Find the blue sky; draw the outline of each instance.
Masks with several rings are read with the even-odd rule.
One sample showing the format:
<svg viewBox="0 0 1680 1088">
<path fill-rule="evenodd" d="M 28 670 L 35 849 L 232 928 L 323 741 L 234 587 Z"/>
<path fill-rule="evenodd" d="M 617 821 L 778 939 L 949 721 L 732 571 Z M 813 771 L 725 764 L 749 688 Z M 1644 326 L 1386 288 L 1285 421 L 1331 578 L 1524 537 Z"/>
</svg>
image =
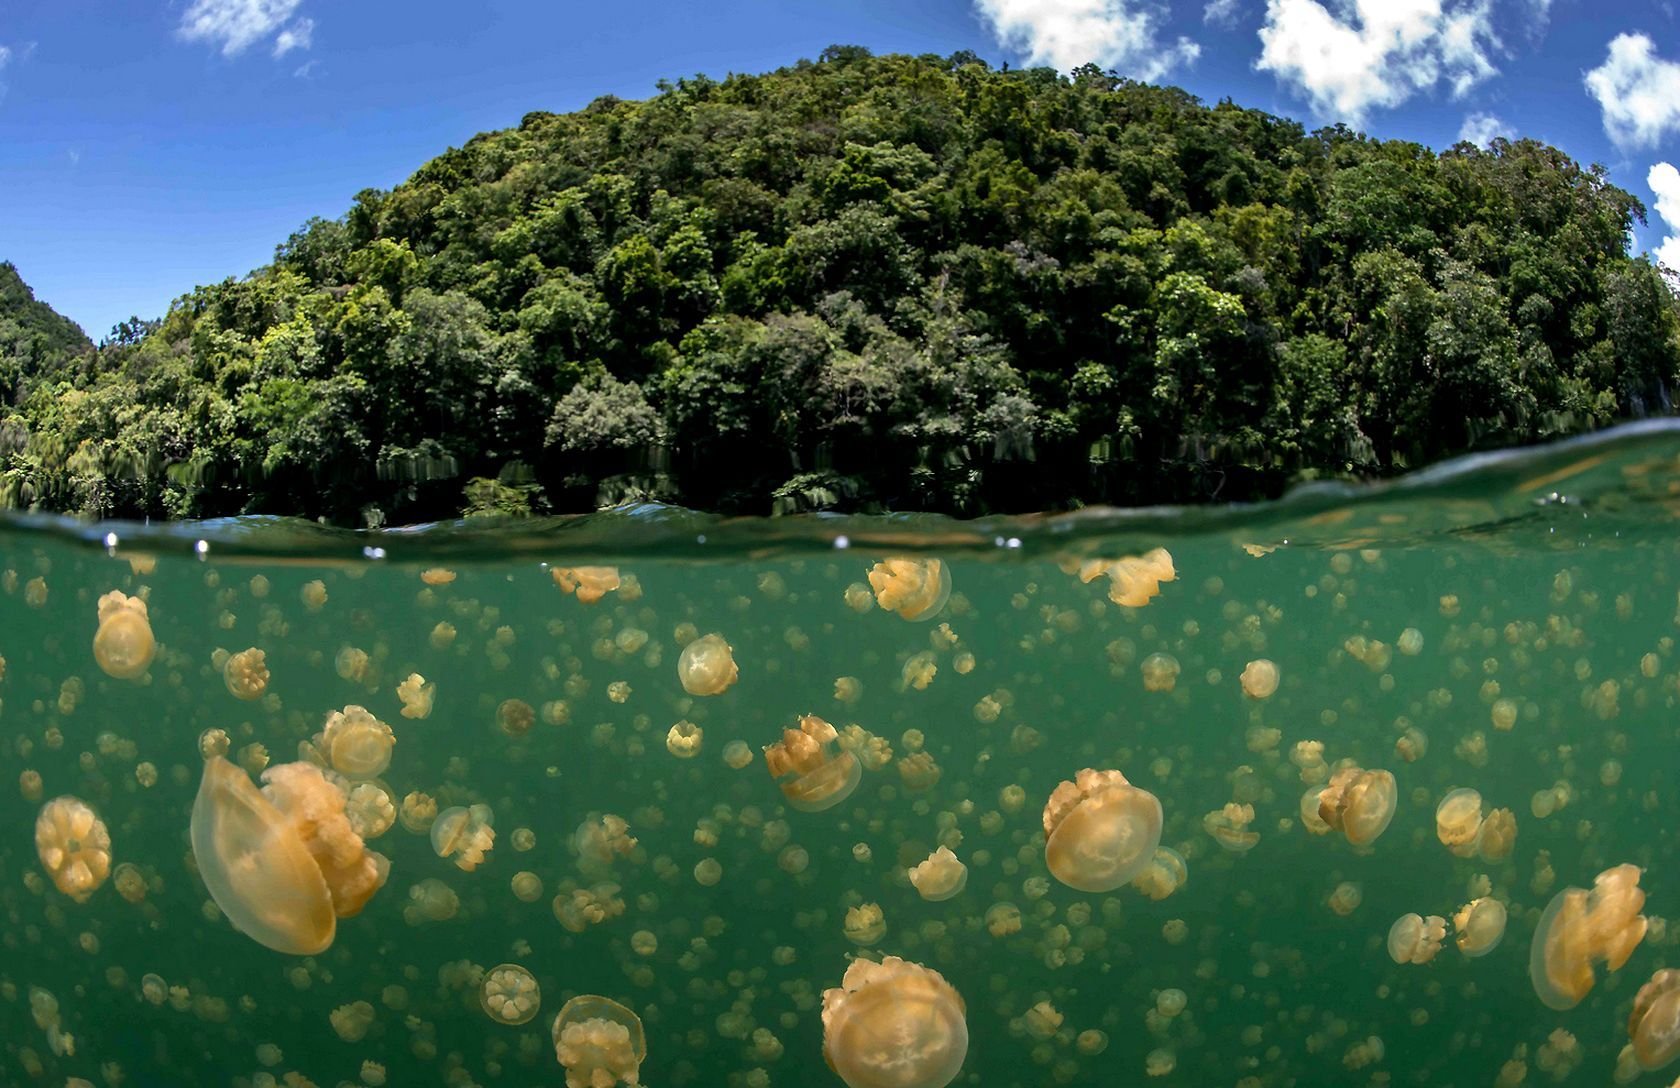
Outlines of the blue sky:
<svg viewBox="0 0 1680 1088">
<path fill-rule="evenodd" d="M 1178 84 L 1210 102 L 1226 97 L 1315 125 L 1343 119 L 1374 134 L 1447 147 L 1463 135 L 1534 135 L 1586 162 L 1601 162 L 1651 209 L 1651 228 L 1636 233 L 1636 248 L 1658 252 L 1680 224 L 1680 17 L 1672 0 L 866 0 L 819 4 L 800 0 L 623 0 L 610 4 L 541 0 L 360 0 L 0 0 L 0 259 L 12 260 L 40 297 L 99 337 L 127 315 L 156 316 L 195 284 L 241 275 L 271 259 L 274 246 L 312 215 L 339 216 L 359 188 L 395 186 L 428 158 L 480 131 L 514 125 L 528 110 L 570 111 L 602 93 L 643 98 L 661 77 L 770 70 L 838 42 L 912 53 L 970 49 L 996 63 L 1072 66 L 1089 59 L 1134 77 Z M 1666 262 L 1680 266 L 1680 238 L 1661 249 Z"/>
</svg>

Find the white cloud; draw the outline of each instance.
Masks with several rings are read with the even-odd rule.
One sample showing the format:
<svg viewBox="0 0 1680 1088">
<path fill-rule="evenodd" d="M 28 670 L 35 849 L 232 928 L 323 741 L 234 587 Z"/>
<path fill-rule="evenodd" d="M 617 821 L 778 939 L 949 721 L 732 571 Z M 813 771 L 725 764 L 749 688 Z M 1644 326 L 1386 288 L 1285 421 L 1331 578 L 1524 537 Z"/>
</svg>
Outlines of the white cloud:
<svg viewBox="0 0 1680 1088">
<path fill-rule="evenodd" d="M 1495 137 L 1511 137 L 1511 129 L 1503 120 L 1493 114 L 1482 112 L 1474 112 L 1466 116 L 1458 135 L 1459 142 L 1469 142 L 1481 147 L 1487 147 Z"/>
<path fill-rule="evenodd" d="M 1023 54 L 1029 64 L 1048 64 L 1064 71 L 1092 61 L 1128 77 L 1156 81 L 1175 67 L 1193 62 L 1199 55 L 1200 47 L 1184 36 L 1170 44 L 1159 41 L 1156 18 L 1151 12 L 1134 8 L 1132 0 L 975 0 L 976 6 L 1002 44 Z"/>
<path fill-rule="evenodd" d="M 1680 64 L 1656 56 L 1652 39 L 1641 33 L 1622 33 L 1610 42 L 1606 62 L 1585 74 L 1586 87 L 1602 109 L 1605 131 L 1617 145 L 1625 148 L 1653 146 L 1670 130 L 1680 129 Z"/>
<path fill-rule="evenodd" d="M 208 42 L 219 47 L 224 56 L 237 55 L 256 43 L 274 36 L 276 57 L 294 48 L 308 48 L 314 23 L 308 19 L 291 20 L 303 0 L 192 0 L 178 27 L 178 33 L 184 40 Z"/>
<path fill-rule="evenodd" d="M 1490 0 L 1332 0 L 1334 12 L 1317 0 L 1268 0 L 1266 20 L 1260 31 L 1262 55 L 1255 65 L 1302 91 L 1321 114 L 1358 123 L 1371 109 L 1396 107 L 1415 94 L 1444 82 L 1456 98 L 1497 73 L 1488 53 L 1501 47 L 1492 27 Z"/>
<path fill-rule="evenodd" d="M 1653 255 L 1659 263 L 1675 273 L 1680 273 L 1680 171 L 1668 162 L 1659 162 L 1650 169 L 1647 180 L 1648 186 L 1656 196 L 1655 211 L 1671 232 L 1659 245 Z"/>
<path fill-rule="evenodd" d="M 1240 0 L 1209 0 L 1203 11 L 1203 20 L 1205 24 L 1231 30 L 1236 24 L 1238 19 Z"/>
<path fill-rule="evenodd" d="M 0 69 L 4 69 L 10 60 L 12 55 L 10 48 L 0 44 Z"/>
</svg>

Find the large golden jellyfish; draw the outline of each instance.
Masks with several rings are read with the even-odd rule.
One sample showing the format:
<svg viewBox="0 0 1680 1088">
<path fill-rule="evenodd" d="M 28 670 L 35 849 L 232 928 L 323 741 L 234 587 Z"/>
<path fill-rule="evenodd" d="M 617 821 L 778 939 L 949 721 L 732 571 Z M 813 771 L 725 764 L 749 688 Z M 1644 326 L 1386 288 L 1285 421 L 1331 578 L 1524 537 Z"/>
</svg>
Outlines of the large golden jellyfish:
<svg viewBox="0 0 1680 1088">
<path fill-rule="evenodd" d="M 311 763 L 289 763 L 267 769 L 260 792 L 245 773 L 218 754 L 208 758 L 192 812 L 190 837 L 196 865 L 214 901 L 235 928 L 277 952 L 312 956 L 332 945 L 338 918 L 358 914 L 387 878 L 390 864 L 383 856 L 368 850 L 345 816 L 345 796 Z"/>
<path fill-rule="evenodd" d="M 1149 792 L 1131 784 L 1119 770 L 1098 771 L 1088 768 L 1079 771 L 1074 780 L 1061 782 L 1051 794 L 1041 816 L 1047 838 L 1045 852 L 1047 867 L 1059 881 L 1082 892 L 1107 892 L 1118 888 L 1140 874 L 1153 861 L 1162 831 L 1163 813 L 1159 800 Z"/>
<path fill-rule="evenodd" d="M 129 597 L 116 589 L 100 597 L 97 604 L 98 628 L 93 641 L 93 651 L 100 668 L 112 678 L 129 680 L 137 679 L 144 675 L 155 654 L 156 644 L 149 622 L 147 604 L 141 597 Z"/>
<path fill-rule="evenodd" d="M 720 694 L 737 681 L 739 673 L 738 667 L 732 656 L 732 649 L 721 634 L 711 633 L 689 642 L 680 655 L 678 663 L 679 678 L 685 691 L 690 695 L 707 696 Z"/>
<path fill-rule="evenodd" d="M 639 1085 L 639 1068 L 646 1055 L 645 1035 L 639 1017 L 625 1006 L 599 995 L 581 995 L 566 1002 L 556 1017 L 551 1031 L 557 1058 L 565 1069 L 567 1088 L 612 1088 L 620 1083 L 633 1086 Z"/>
<path fill-rule="evenodd" d="M 1547 1007 L 1560 1011 L 1575 1007 L 1596 983 L 1594 961 L 1603 961 L 1609 971 L 1619 970 L 1646 935 L 1647 919 L 1640 913 L 1646 896 L 1638 886 L 1640 869 L 1632 864 L 1623 864 L 1598 873 L 1591 891 L 1570 886 L 1557 894 L 1541 915 L 1531 943 L 1530 975 L 1536 993 Z"/>
<path fill-rule="evenodd" d="M 390 726 L 379 720 L 369 711 L 359 705 L 347 705 L 340 711 L 330 712 L 322 732 L 315 737 L 316 748 L 334 770 L 353 779 L 366 779 L 382 774 L 390 764 L 395 738 Z"/>
<path fill-rule="evenodd" d="M 875 564 L 867 576 L 879 607 L 892 612 L 909 621 L 921 621 L 931 619 L 943 609 L 951 593 L 951 578 L 948 566 L 939 559 L 888 558 Z"/>
<path fill-rule="evenodd" d="M 568 568 L 554 568 L 551 573 L 555 583 L 564 593 L 574 594 L 580 603 L 590 604 L 597 603 L 608 593 L 620 589 L 621 583 L 620 573 L 616 567 L 600 566 L 581 566 Z"/>
<path fill-rule="evenodd" d="M 814 812 L 831 808 L 850 796 L 861 780 L 861 765 L 853 753 L 836 749 L 838 733 L 830 723 L 812 714 L 799 718 L 798 728 L 784 729 L 782 741 L 764 748 L 767 767 L 781 789 L 788 804 L 799 811 Z"/>
<path fill-rule="evenodd" d="M 61 796 L 48 802 L 39 813 L 35 829 L 35 841 L 41 863 L 59 890 L 77 902 L 85 902 L 108 878 L 111 862 L 111 840 L 106 826 L 89 806 L 74 796 Z"/>
<path fill-rule="evenodd" d="M 1628 1024 L 1634 1057 L 1643 1071 L 1654 1071 L 1664 1068 L 1680 1056 L 1680 970 L 1661 969 L 1637 992 Z"/>
<path fill-rule="evenodd" d="M 1397 790 L 1394 776 L 1386 770 L 1366 770 L 1352 765 L 1335 773 L 1319 795 L 1318 816 L 1333 830 L 1340 830 L 1353 846 L 1369 845 L 1386 830 L 1393 817 L 1397 803 Z"/>
<path fill-rule="evenodd" d="M 850 1088 L 943 1088 L 957 1077 L 966 1056 L 969 1039 L 963 999 L 937 971 L 889 955 L 879 963 L 855 959 L 847 969 L 840 986 L 823 992 L 824 1059 Z"/>
<path fill-rule="evenodd" d="M 1115 560 L 1091 560 L 1081 564 L 1076 573 L 1082 582 L 1089 583 L 1106 574 L 1110 578 L 1109 599 L 1115 603 L 1126 607 L 1141 608 L 1160 593 L 1160 583 L 1175 581 L 1176 573 L 1173 558 L 1166 549 L 1157 547 L 1140 556 L 1130 556 Z"/>
</svg>

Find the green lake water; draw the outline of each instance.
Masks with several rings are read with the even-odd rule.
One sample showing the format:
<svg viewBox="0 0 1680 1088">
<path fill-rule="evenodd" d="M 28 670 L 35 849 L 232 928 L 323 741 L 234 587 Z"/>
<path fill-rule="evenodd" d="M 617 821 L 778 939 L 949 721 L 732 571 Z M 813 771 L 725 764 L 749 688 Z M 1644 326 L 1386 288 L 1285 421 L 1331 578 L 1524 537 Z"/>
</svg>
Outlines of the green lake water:
<svg viewBox="0 0 1680 1088">
<path fill-rule="evenodd" d="M 1611 1083 L 1636 990 L 1677 955 L 1680 876 L 1676 871 L 1680 431 L 1646 426 L 1546 450 L 1455 464 L 1383 490 L 1309 490 L 1271 507 L 967 523 L 917 518 L 721 521 L 653 507 L 528 526 L 348 534 L 262 521 L 154 528 L 17 520 L 0 535 L 0 1085 L 564 1085 L 549 1026 L 568 997 L 599 993 L 632 1009 L 646 1028 L 642 1084 L 665 1086 L 840 1086 L 823 1061 L 822 995 L 857 957 L 899 956 L 937 970 L 964 998 L 970 1042 L 958 1085 L 1455 1085 Z M 225 922 L 198 875 L 188 837 L 206 730 L 223 730 L 235 761 L 285 763 L 344 706 L 364 706 L 395 732 L 391 762 L 378 780 L 394 805 L 416 790 L 447 806 L 488 804 L 497 838 L 482 865 L 465 872 L 400 822 L 368 845 L 390 859 L 387 884 L 313 957 L 272 952 Z M 1118 769 L 1162 803 L 1162 844 L 1184 857 L 1189 877 L 1170 897 L 1074 891 L 1047 871 L 1041 811 L 1055 786 L 1083 768 Z M 1622 862 L 1641 867 L 1650 930 L 1626 963 L 1565 1012 L 1542 1005 L 1530 981 L 1530 944 L 1540 912 L 1556 894 Z M 894 751 L 833 809 L 788 808 L 762 752 L 805 713 L 869 731 Z M 1322 742 L 1324 761 L 1392 772 L 1399 796 L 1391 826 L 1366 848 L 1303 826 L 1300 741 Z M 89 804 L 108 828 L 115 874 L 79 903 L 53 885 L 33 833 L 43 802 L 66 794 Z M 1506 858 L 1457 858 L 1436 838 L 1436 804 L 1457 786 L 1515 814 L 1517 840 Z M 861 594 L 872 565 L 892 556 L 941 559 L 954 589 L 938 616 L 910 623 Z M 144 595 L 158 652 L 140 680 L 108 677 L 92 652 L 101 595 Z M 1178 573 L 1144 608 L 1120 607 L 1071 569 L 1163 546 Z M 479 1002 L 483 970 L 506 962 L 526 967 L 541 988 L 541 1011 L 522 1027 L 495 1023 Z M 716 697 L 686 695 L 676 669 L 685 641 L 715 631 L 731 644 L 740 679 Z M 1452 914 L 1481 894 L 1508 907 L 1503 943 L 1477 959 L 1454 947 Z M 1448 920 L 1447 942 L 1428 964 L 1396 964 L 1385 947 L 1391 923 L 1409 912 Z M 634 849 L 587 873 L 572 843 L 580 823 L 609 812 L 626 820 Z M 969 868 L 966 890 L 944 902 L 924 901 L 904 873 L 943 843 Z M 229 693 L 216 651 L 264 651 L 267 694 L 247 703 Z M 591 605 L 561 591 L 554 567 L 616 566 L 621 586 Z M 1203 826 L 1230 801 L 1253 805 L 1252 848 L 1228 851 Z M 396 687 L 413 672 L 437 686 L 429 717 L 404 718 Z M 879 905 L 886 934 L 863 946 L 845 935 L 849 907 Z M 1251 699 L 1238 679 L 1252 660 L 1276 663 L 1276 694 Z M 411 891 L 430 880 L 454 893 L 453 917 L 431 918 Z M 1171 691 L 1146 691 L 1144 661 L 1160 653 L 1179 666 Z M 556 917 L 577 891 L 603 908 L 576 933 Z M 703 731 L 693 759 L 668 752 L 667 732 L 680 720 Z M 910 660 L 937 670 L 922 690 L 904 683 Z M 1178 1016 L 1156 1012 L 1166 990 L 1183 992 Z M 1019 908 L 1019 930 L 995 924 L 1004 902 Z M 752 758 L 737 769 L 724 753 L 737 740 Z"/>
</svg>

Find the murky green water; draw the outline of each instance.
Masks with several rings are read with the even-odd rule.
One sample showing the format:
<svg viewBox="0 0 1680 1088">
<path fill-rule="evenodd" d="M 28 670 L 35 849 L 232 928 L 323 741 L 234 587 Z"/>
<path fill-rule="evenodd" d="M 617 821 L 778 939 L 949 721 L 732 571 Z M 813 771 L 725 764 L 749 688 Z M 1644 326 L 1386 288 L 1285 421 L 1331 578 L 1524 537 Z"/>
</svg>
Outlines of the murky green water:
<svg viewBox="0 0 1680 1088">
<path fill-rule="evenodd" d="M 600 993 L 633 1009 L 647 1029 L 642 1082 L 656 1086 L 840 1085 L 823 1063 L 822 997 L 857 956 L 897 955 L 936 969 L 963 995 L 971 1040 L 959 1084 L 992 1085 L 1191 1085 L 1491 1084 L 1610 1083 L 1636 990 L 1674 957 L 1680 776 L 1676 744 L 1679 433 L 1659 428 L 1453 469 L 1387 491 L 1311 493 L 1271 509 L 969 524 L 909 519 L 726 523 L 656 510 L 513 530 L 331 535 L 257 523 L 144 529 L 21 521 L 0 535 L 0 1085 L 482 1084 L 563 1085 L 549 1024 L 568 997 Z M 392 726 L 396 746 L 380 781 L 394 807 L 419 790 L 439 806 L 488 804 L 497 836 L 484 863 L 466 873 L 401 823 L 367 844 L 389 858 L 389 881 L 318 956 L 281 955 L 232 928 L 211 904 L 187 840 L 205 730 L 225 730 L 236 763 L 291 762 L 332 713 L 354 703 Z M 1158 902 L 1135 889 L 1077 893 L 1046 870 L 1041 810 L 1054 787 L 1084 767 L 1115 768 L 1161 800 L 1165 845 L 1187 860 L 1188 882 Z M 1624 861 L 1641 867 L 1650 931 L 1628 961 L 1567 1012 L 1542 1005 L 1530 983 L 1530 941 L 1540 912 L 1557 892 Z M 789 809 L 762 752 L 804 713 L 863 727 L 895 753 L 834 809 Z M 1303 826 L 1301 794 L 1342 760 L 1392 772 L 1399 791 L 1393 823 L 1367 848 Z M 79 903 L 53 885 L 33 837 L 43 802 L 67 793 L 87 802 L 109 828 L 114 875 Z M 877 561 L 898 554 L 945 561 L 955 590 L 937 617 L 910 623 L 853 590 Z M 92 654 L 98 598 L 112 590 L 144 596 L 159 650 L 140 681 L 108 677 Z M 1510 856 L 1457 858 L 1436 838 L 1436 803 L 1464 785 L 1516 816 Z M 1120 608 L 1068 568 L 1167 547 L 1178 573 L 1145 608 Z M 685 642 L 715 630 L 732 645 L 740 679 L 721 696 L 687 696 L 676 667 Z M 541 986 L 541 1011 L 523 1027 L 496 1024 L 480 1005 L 483 969 L 522 964 Z M 1474 960 L 1453 945 L 1452 914 L 1480 894 L 1509 907 L 1504 942 Z M 1410 911 L 1448 920 L 1447 942 L 1430 963 L 1397 965 L 1385 946 L 1391 923 Z M 634 850 L 586 873 L 572 842 L 580 823 L 607 812 L 627 820 Z M 942 844 L 969 867 L 966 890 L 945 902 L 924 902 L 904 872 Z M 271 677 L 261 700 L 236 700 L 216 662 L 249 646 L 263 650 Z M 592 605 L 560 590 L 551 568 L 616 565 L 622 585 Z M 1227 851 L 1203 825 L 1229 802 L 1252 804 L 1252 849 Z M 886 934 L 862 948 L 844 932 L 849 907 L 879 904 Z M 429 717 L 409 719 L 395 690 L 413 672 L 437 686 Z M 1246 697 L 1238 677 L 1257 658 L 1276 663 L 1282 682 L 1269 699 Z M 431 880 L 453 892 L 454 916 L 433 919 L 410 891 Z M 1146 691 L 1144 660 L 1168 654 L 1180 669 L 1171 691 Z M 694 759 L 666 750 L 676 721 L 703 731 Z M 1325 772 L 1290 759 L 1301 741 L 1322 741 Z M 924 690 L 904 684 L 912 656 L 937 668 Z M 1177 1017 L 1155 1011 L 1166 989 L 1186 997 Z M 730 742 L 745 742 L 751 763 L 726 763 Z M 1019 908 L 1016 933 L 993 910 Z"/>
</svg>

